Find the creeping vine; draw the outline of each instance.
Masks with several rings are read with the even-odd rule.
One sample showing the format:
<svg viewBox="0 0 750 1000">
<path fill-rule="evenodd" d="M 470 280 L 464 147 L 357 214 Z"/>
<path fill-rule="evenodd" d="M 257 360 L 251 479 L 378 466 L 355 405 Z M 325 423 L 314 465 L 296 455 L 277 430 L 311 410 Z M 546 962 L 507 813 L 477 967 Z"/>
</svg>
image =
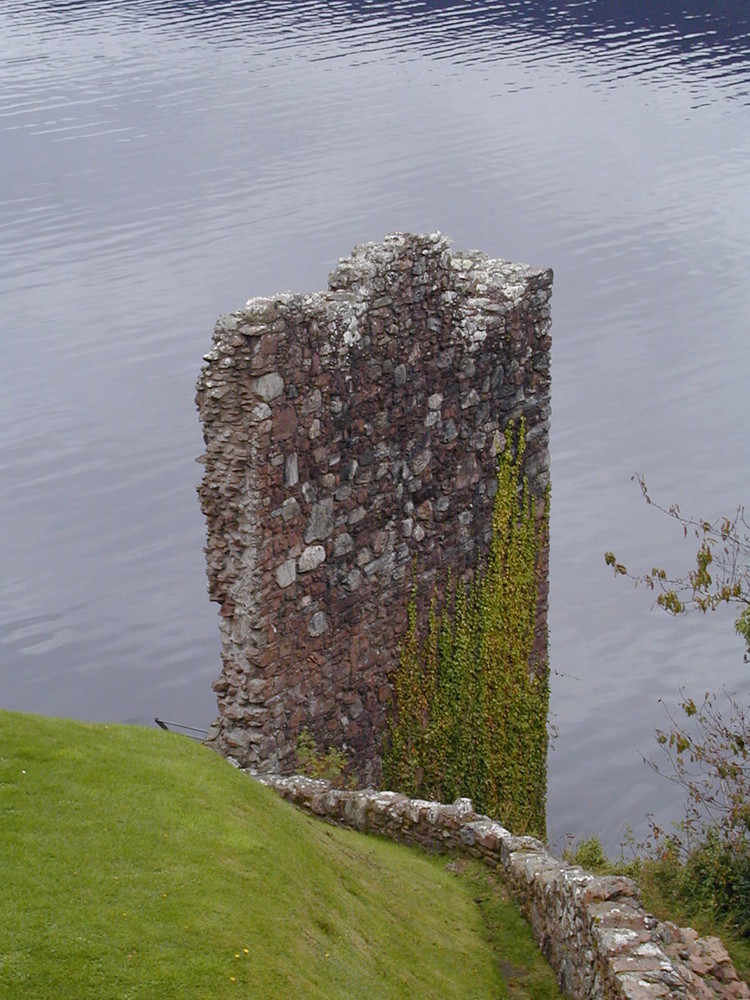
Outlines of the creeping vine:
<svg viewBox="0 0 750 1000">
<path fill-rule="evenodd" d="M 522 420 L 514 453 L 512 427 L 505 432 L 505 448 L 499 456 L 489 555 L 485 566 L 478 567 L 469 585 L 447 578 L 444 605 L 439 608 L 437 584 L 433 591 L 425 621 L 419 621 L 417 583 L 413 584 L 408 606 L 407 626 L 395 675 L 393 704 L 387 734 L 382 772 L 387 786 L 411 795 L 452 802 L 457 796 L 470 796 L 479 810 L 497 818 L 515 832 L 545 835 L 546 771 L 548 737 L 547 722 L 549 694 L 547 662 L 533 664 L 542 553 L 546 547 L 549 515 L 549 492 L 540 518 L 523 471 L 526 429 Z"/>
</svg>

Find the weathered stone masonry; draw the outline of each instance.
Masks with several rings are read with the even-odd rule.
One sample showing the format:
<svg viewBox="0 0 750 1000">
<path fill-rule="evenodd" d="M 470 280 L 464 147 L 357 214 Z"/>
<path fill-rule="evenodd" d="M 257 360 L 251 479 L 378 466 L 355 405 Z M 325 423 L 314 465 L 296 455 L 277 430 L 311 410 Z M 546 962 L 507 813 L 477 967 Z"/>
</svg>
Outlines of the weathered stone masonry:
<svg viewBox="0 0 750 1000">
<path fill-rule="evenodd" d="M 550 856 L 542 843 L 531 837 L 516 837 L 494 820 L 475 812 L 470 799 L 459 799 L 452 805 L 414 799 L 389 791 L 338 791 L 325 782 L 300 777 L 255 776 L 304 810 L 336 824 L 418 845 L 428 850 L 473 855 L 496 870 L 530 923 L 538 944 L 556 972 L 563 991 L 574 1000 L 742 1000 L 750 997 L 750 989 L 739 978 L 721 941 L 716 937 L 699 938 L 695 930 L 660 921 L 643 909 L 634 881 L 620 876 L 598 876 Z"/>
<path fill-rule="evenodd" d="M 243 309 L 219 319 L 196 394 L 206 443 L 205 474 L 199 493 L 208 524 L 207 557 L 210 598 L 220 604 L 223 670 L 215 685 L 220 713 L 208 739 L 245 765 L 269 771 L 291 771 L 298 730 L 307 725 L 320 744 L 345 746 L 354 752 L 363 779 L 377 778 L 381 735 L 390 692 L 388 677 L 397 662 L 413 565 L 422 595 L 450 568 L 455 576 L 469 575 L 488 544 L 497 452 L 506 426 L 524 416 L 527 429 L 526 473 L 539 504 L 548 483 L 549 370 L 551 270 L 536 270 L 474 253 L 454 252 L 440 235 L 391 234 L 381 243 L 360 246 L 330 275 L 328 292 L 251 299 Z M 540 590 L 536 666 L 543 664 L 546 647 L 546 570 Z"/>
</svg>

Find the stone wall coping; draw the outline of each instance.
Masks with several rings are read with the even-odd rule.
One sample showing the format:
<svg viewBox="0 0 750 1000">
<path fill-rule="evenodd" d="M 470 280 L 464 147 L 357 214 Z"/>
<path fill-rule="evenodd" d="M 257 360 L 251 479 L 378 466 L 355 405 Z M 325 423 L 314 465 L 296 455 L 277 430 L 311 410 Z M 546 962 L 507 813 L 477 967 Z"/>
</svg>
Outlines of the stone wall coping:
<svg viewBox="0 0 750 1000">
<path fill-rule="evenodd" d="M 334 789 L 329 782 L 298 775 L 284 777 L 245 769 L 246 773 L 301 808 L 334 824 L 420 846 L 428 851 L 464 853 L 482 861 L 497 871 L 532 928 L 539 947 L 552 966 L 565 993 L 577 1000 L 672 1000 L 739 1000 L 750 997 L 750 987 L 739 979 L 726 950 L 717 937 L 700 938 L 692 928 L 680 928 L 670 922 L 661 922 L 642 907 L 635 881 L 623 876 L 599 876 L 551 856 L 542 842 L 531 836 L 515 836 L 494 819 L 475 812 L 471 799 L 461 798 L 450 804 L 410 798 L 394 791 Z"/>
</svg>

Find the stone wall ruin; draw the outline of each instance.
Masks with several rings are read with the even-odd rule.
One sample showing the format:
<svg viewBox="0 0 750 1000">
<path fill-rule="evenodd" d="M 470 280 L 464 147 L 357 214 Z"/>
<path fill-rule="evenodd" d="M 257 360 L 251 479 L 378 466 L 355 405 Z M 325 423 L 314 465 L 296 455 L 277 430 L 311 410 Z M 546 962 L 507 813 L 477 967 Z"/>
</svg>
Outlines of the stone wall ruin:
<svg viewBox="0 0 750 1000">
<path fill-rule="evenodd" d="M 471 799 L 459 799 L 451 805 L 414 799 L 389 791 L 343 791 L 299 775 L 287 778 L 270 775 L 254 776 L 302 809 L 331 823 L 422 847 L 427 850 L 476 857 L 495 870 L 529 922 L 538 945 L 558 976 L 558 981 L 566 996 L 580 1000 L 748 1000 L 750 988 L 740 980 L 723 943 L 716 937 L 700 938 L 695 930 L 660 921 L 642 907 L 635 882 L 623 876 L 598 876 L 552 857 L 541 842 L 532 837 L 515 837 L 498 822 L 475 812 Z"/>
<path fill-rule="evenodd" d="M 524 417 L 527 429 L 526 474 L 540 510 L 549 475 L 550 319 L 551 272 L 488 258 L 484 253 L 452 251 L 443 236 L 394 233 L 381 243 L 360 245 L 332 272 L 326 292 L 251 299 L 242 310 L 220 318 L 198 383 L 197 400 L 206 445 L 205 474 L 198 491 L 208 526 L 206 554 L 210 598 L 220 605 L 223 671 L 214 684 L 220 711 L 208 741 L 247 767 L 282 773 L 293 771 L 297 733 L 307 726 L 320 745 L 344 747 L 353 753 L 362 780 L 377 780 L 382 732 L 413 573 L 422 596 L 450 569 L 455 578 L 469 575 L 488 546 L 497 454 L 507 425 Z M 540 592 L 535 669 L 546 669 L 546 562 Z"/>
</svg>

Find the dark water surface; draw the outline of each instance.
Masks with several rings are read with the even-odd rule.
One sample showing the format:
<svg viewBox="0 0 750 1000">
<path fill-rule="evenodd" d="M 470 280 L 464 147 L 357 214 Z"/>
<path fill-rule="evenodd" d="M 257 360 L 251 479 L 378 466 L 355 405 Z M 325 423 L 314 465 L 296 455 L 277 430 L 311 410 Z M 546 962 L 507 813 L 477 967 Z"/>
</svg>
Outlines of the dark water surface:
<svg viewBox="0 0 750 1000">
<path fill-rule="evenodd" d="M 44 713 L 147 723 L 157 714 L 206 726 L 215 712 L 210 682 L 220 669 L 217 618 L 205 595 L 202 518 L 195 495 L 202 446 L 192 390 L 216 317 L 256 294 L 322 288 L 338 256 L 393 229 L 443 231 L 460 246 L 555 269 L 553 351 L 551 655 L 557 743 L 550 760 L 550 830 L 558 844 L 567 832 L 596 832 L 616 846 L 628 822 L 640 833 L 648 811 L 667 821 L 679 812 L 679 797 L 640 762 L 664 713 L 659 698 L 674 706 L 681 685 L 694 694 L 725 684 L 748 698 L 750 676 L 729 619 L 671 621 L 650 610 L 650 597 L 610 578 L 601 554 L 609 548 L 637 567 L 663 559 L 686 570 L 690 553 L 678 530 L 644 506 L 629 476 L 641 470 L 658 498 L 713 517 L 747 498 L 750 348 L 750 12 L 745 2 L 305 2 L 6 2 L 0 18 L 0 706 Z"/>
</svg>

